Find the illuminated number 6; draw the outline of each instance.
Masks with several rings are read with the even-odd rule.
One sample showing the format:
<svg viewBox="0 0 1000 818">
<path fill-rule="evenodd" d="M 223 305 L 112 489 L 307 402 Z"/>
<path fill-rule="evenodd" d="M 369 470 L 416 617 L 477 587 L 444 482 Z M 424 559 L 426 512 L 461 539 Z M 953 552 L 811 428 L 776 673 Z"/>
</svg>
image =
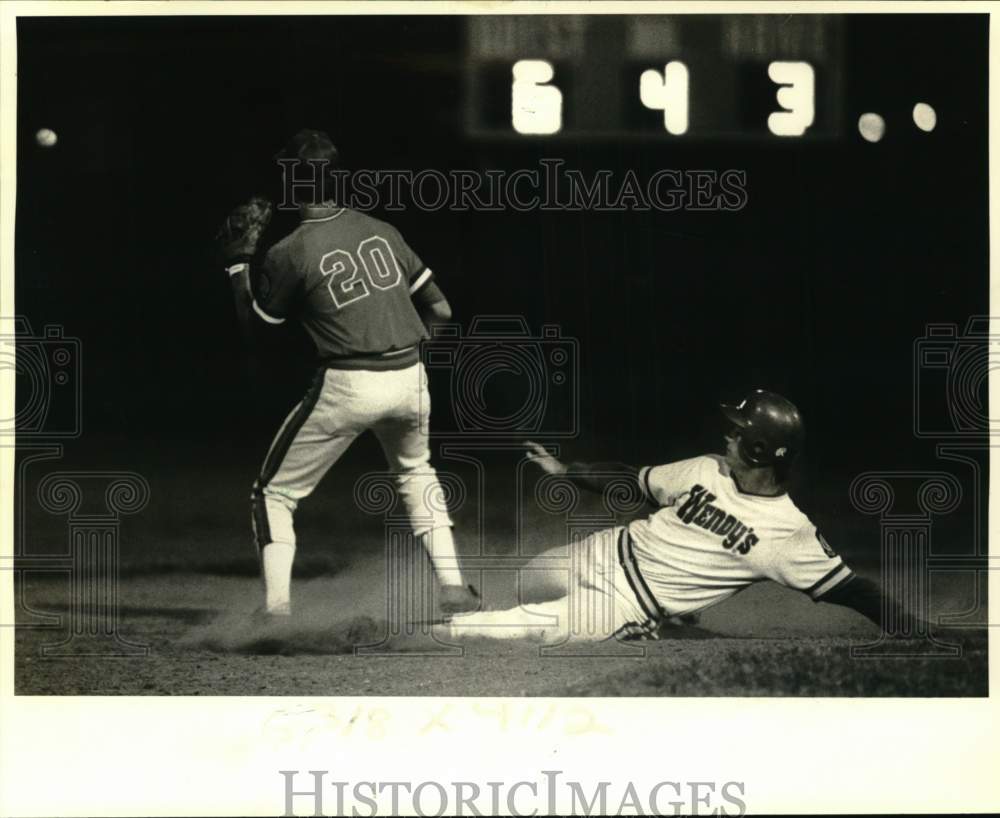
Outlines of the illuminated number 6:
<svg viewBox="0 0 1000 818">
<path fill-rule="evenodd" d="M 773 134 L 781 136 L 801 136 L 814 121 L 814 71 L 811 65 L 805 62 L 779 62 L 771 62 L 768 68 L 768 76 L 774 82 L 782 86 L 776 92 L 777 101 L 785 110 L 771 113 L 768 118 L 768 128 Z"/>
<path fill-rule="evenodd" d="M 360 276 L 358 266 L 352 255 L 348 251 L 338 249 L 325 254 L 321 259 L 319 267 L 322 274 L 329 277 L 327 287 L 336 306 L 340 308 L 369 295 L 368 286 Z"/>
<path fill-rule="evenodd" d="M 562 125 L 562 93 L 557 87 L 544 85 L 554 78 L 554 69 L 549 62 L 542 60 L 522 60 L 513 65 L 512 102 L 512 126 L 520 134 L 551 134 L 559 132 Z"/>
</svg>

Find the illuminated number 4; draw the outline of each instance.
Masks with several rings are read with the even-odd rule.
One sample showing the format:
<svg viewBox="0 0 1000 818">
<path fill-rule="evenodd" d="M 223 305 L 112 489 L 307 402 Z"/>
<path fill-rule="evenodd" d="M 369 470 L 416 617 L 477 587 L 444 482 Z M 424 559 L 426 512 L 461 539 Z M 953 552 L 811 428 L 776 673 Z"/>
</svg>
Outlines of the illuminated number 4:
<svg viewBox="0 0 1000 818">
<path fill-rule="evenodd" d="M 402 282 L 402 272 L 388 242 L 380 236 L 376 235 L 362 241 L 357 248 L 356 254 L 340 249 L 326 253 L 320 260 L 319 268 L 321 273 L 328 277 L 327 287 L 334 302 L 338 309 L 368 296 L 371 292 L 369 285 L 380 290 L 388 290 Z M 358 260 L 362 263 L 359 269 Z"/>
<path fill-rule="evenodd" d="M 679 135 L 686 133 L 688 126 L 688 89 L 689 83 L 688 70 L 684 62 L 672 61 L 666 65 L 662 76 L 655 70 L 647 70 L 640 76 L 640 100 L 645 107 L 654 110 L 662 110 L 664 115 L 664 127 L 670 134 Z"/>
</svg>

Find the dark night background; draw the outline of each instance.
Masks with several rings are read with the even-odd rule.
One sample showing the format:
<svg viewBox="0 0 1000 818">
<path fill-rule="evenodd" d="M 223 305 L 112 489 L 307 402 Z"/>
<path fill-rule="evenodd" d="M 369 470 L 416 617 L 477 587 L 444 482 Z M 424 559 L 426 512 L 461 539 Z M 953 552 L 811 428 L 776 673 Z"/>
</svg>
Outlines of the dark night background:
<svg viewBox="0 0 1000 818">
<path fill-rule="evenodd" d="M 148 475 L 155 491 L 150 520 L 192 532 L 212 501 L 225 509 L 227 538 L 246 538 L 245 503 L 254 472 L 284 414 L 297 402 L 309 372 L 300 337 L 279 330 L 273 351 L 248 368 L 223 271 L 210 261 L 210 240 L 225 213 L 242 197 L 276 183 L 271 156 L 300 126 L 328 130 L 351 168 L 536 168 L 540 157 L 562 158 L 571 169 L 636 169 L 641 179 L 661 168 L 745 169 L 749 202 L 741 212 L 505 213 L 407 212 L 386 214 L 435 273 L 463 325 L 477 314 L 523 314 L 534 331 L 549 322 L 580 342 L 581 432 L 564 450 L 573 458 L 660 462 L 720 447 L 722 428 L 713 406 L 760 385 L 788 394 L 804 411 L 810 433 L 796 497 L 820 525 L 851 527 L 847 485 L 853 476 L 868 469 L 939 468 L 933 442 L 913 437 L 913 344 L 929 322 L 959 324 L 988 310 L 987 17 L 970 15 L 889 17 L 863 14 L 846 20 L 842 136 L 832 139 L 698 139 L 695 134 L 649 141 L 475 140 L 463 131 L 463 31 L 460 17 L 21 19 L 18 26 L 17 310 L 39 331 L 50 322 L 81 339 L 84 435 L 66 444 L 66 457 L 94 468 L 127 468 Z M 380 459 L 371 439 L 358 442 L 342 463 L 345 486 Z M 857 134 L 857 117 L 875 110 L 888 122 L 885 139 L 872 145 Z M 933 104 L 939 123 L 931 134 L 917 130 L 909 113 L 917 100 Z M 38 127 L 54 128 L 60 143 L 49 151 L 33 142 Z M 431 388 L 438 407 L 448 400 L 447 376 L 437 374 Z M 942 379 L 924 399 L 939 412 L 946 397 Z M 318 491 L 334 506 L 347 500 L 325 483 Z M 865 527 L 866 549 L 876 546 L 877 532 Z"/>
</svg>

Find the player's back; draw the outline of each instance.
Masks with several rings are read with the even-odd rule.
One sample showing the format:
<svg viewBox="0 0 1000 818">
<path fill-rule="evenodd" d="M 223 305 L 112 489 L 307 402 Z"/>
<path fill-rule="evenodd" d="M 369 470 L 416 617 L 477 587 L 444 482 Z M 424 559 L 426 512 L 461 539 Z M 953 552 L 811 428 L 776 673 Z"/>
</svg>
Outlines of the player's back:
<svg viewBox="0 0 1000 818">
<path fill-rule="evenodd" d="M 416 347 L 426 332 L 411 299 L 411 293 L 430 280 L 430 273 L 392 225 L 363 213 L 346 208 L 329 208 L 316 211 L 269 251 L 264 264 L 273 290 L 264 309 L 272 315 L 275 307 L 299 319 L 314 342 L 321 363 L 346 368 L 369 368 L 373 361 L 399 356 L 398 364 L 417 361 Z"/>
<path fill-rule="evenodd" d="M 671 614 L 706 608 L 761 579 L 771 579 L 802 591 L 826 591 L 822 579 L 836 580 L 838 567 L 850 573 L 787 494 L 763 496 L 742 491 L 722 458 L 706 456 L 641 470 L 639 477 L 645 491 L 660 508 L 646 519 L 634 521 L 629 528 L 635 551 L 650 587 Z"/>
</svg>

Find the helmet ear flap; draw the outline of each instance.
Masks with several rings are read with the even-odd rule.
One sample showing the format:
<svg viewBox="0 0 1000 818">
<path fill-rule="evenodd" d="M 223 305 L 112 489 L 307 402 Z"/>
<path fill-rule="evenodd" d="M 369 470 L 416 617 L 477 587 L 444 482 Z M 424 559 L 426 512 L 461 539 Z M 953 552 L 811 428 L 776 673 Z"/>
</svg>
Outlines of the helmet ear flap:
<svg viewBox="0 0 1000 818">
<path fill-rule="evenodd" d="M 753 464 L 760 464 L 767 452 L 767 446 L 765 442 L 759 439 L 750 440 L 744 435 L 741 439 L 741 452 L 746 460 Z"/>
</svg>

